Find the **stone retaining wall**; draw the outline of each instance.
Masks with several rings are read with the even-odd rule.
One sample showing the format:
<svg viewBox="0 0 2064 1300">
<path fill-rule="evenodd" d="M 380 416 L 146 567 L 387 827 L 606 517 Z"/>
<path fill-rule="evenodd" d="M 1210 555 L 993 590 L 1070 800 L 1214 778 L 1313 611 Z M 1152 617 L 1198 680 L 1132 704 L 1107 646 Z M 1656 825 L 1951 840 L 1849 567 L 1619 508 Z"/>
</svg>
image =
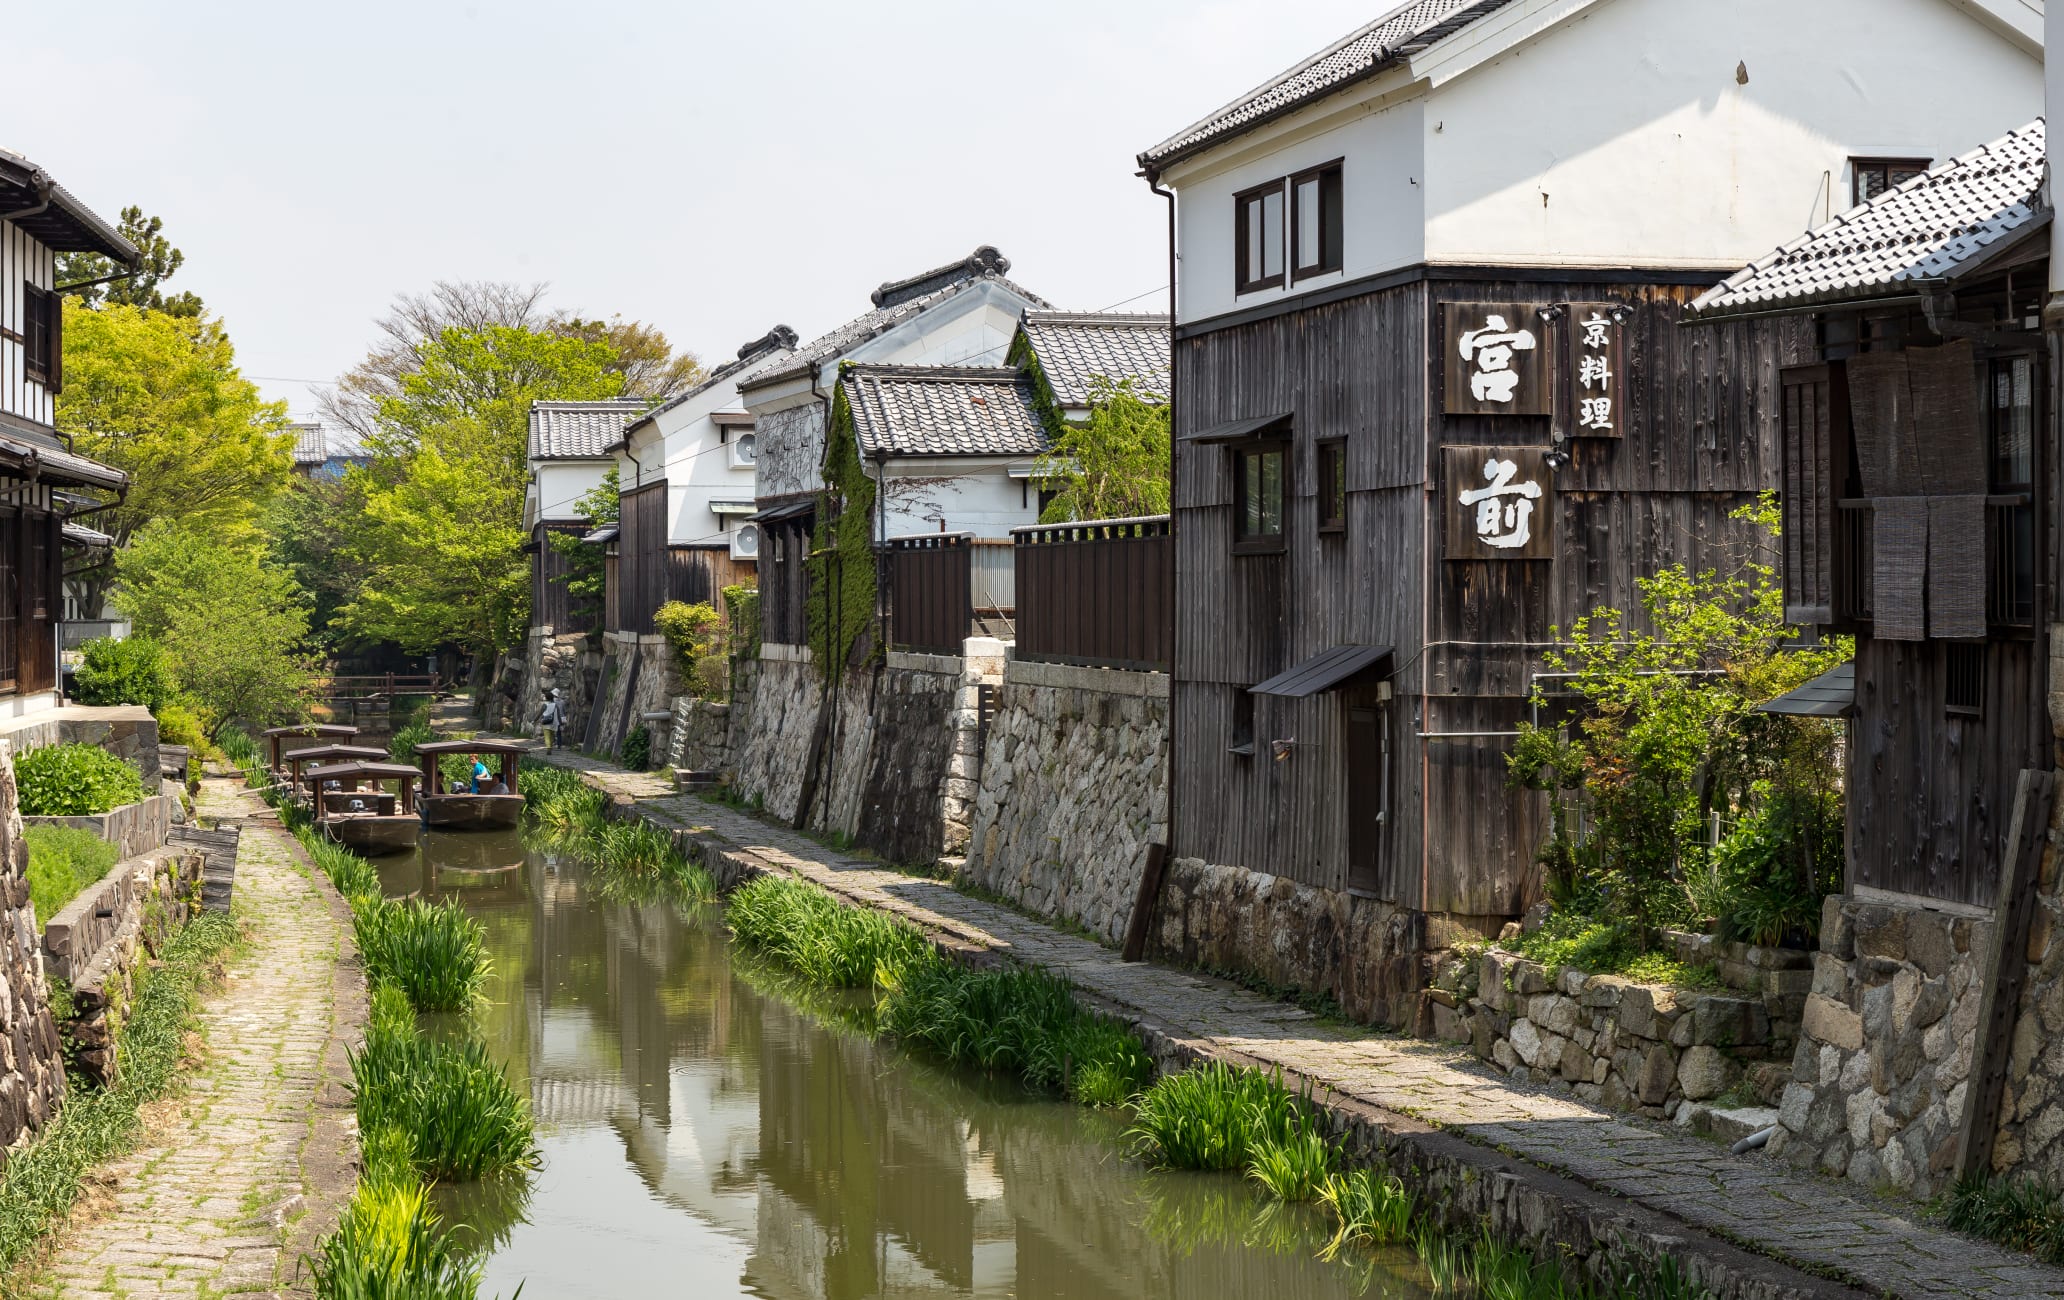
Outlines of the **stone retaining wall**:
<svg viewBox="0 0 2064 1300">
<path fill-rule="evenodd" d="M 556 634 L 534 626 L 527 636 L 512 719 L 505 725 L 536 736 L 543 704 L 550 690 L 559 689 L 568 721 L 559 744 L 575 746 L 584 733 L 601 675 L 602 657 L 586 634 Z"/>
<path fill-rule="evenodd" d="M 15 1148 L 32 1138 L 56 1112 L 66 1089 L 60 1040 L 50 1009 L 51 1001 L 26 874 L 27 855 L 12 764 L 13 745 L 0 737 L 0 1147 Z"/>
<path fill-rule="evenodd" d="M 136 971 L 200 910 L 204 857 L 192 848 L 163 848 L 117 863 L 103 879 L 74 897 L 43 928 L 42 949 L 49 977 L 69 984 L 71 1013 L 59 1028 L 82 1072 L 104 1086 L 117 1076 L 116 1039 L 130 1009 Z"/>
<path fill-rule="evenodd" d="M 732 705 L 704 700 L 685 695 L 674 699 L 665 761 L 668 766 L 700 772 L 726 773 L 732 771 L 731 728 Z"/>
<path fill-rule="evenodd" d="M 103 749 L 134 765 L 148 790 L 157 788 L 161 778 L 158 725 L 148 708 L 139 705 L 95 706 L 69 705 L 0 722 L 0 737 L 9 741 L 15 754 L 60 743 L 90 744 Z"/>
<path fill-rule="evenodd" d="M 1079 924 L 1113 945 L 1122 941 L 1138 889 L 1148 844 L 1167 840 L 1168 675 L 1011 661 L 1005 667 L 979 763 L 965 863 L 966 878 L 1037 913 Z"/>
<path fill-rule="evenodd" d="M 1427 991 L 1434 1035 L 1470 1044 L 1474 1053 L 1518 1079 L 1569 1087 L 1582 1100 L 1608 1108 L 1691 1122 L 1686 1105 L 1707 1102 L 1745 1083 L 1757 1102 L 1774 1101 L 1790 1072 L 1784 1063 L 1797 1036 L 1808 954 L 1743 948 L 1754 959 L 1736 963 L 1759 988 L 1715 993 L 1694 992 L 1565 969 L 1553 973 L 1541 964 L 1494 950 L 1478 958 L 1473 995 L 1439 987 Z"/>
<path fill-rule="evenodd" d="M 643 724 L 642 714 L 669 710 L 671 700 L 683 690 L 676 676 L 673 653 L 662 637 L 611 633 L 605 641 L 607 655 L 614 663 L 614 671 L 603 670 L 601 696 L 596 705 L 602 712 L 592 752 L 617 756 L 626 734 Z M 655 737 L 653 762 L 663 761 L 662 737 Z"/>
<path fill-rule="evenodd" d="M 183 814 L 177 795 L 160 794 L 92 816 L 58 817 L 23 817 L 25 825 L 55 826 L 87 830 L 106 842 L 117 845 L 123 857 L 132 857 L 149 852 L 165 844 L 175 823 Z"/>
</svg>

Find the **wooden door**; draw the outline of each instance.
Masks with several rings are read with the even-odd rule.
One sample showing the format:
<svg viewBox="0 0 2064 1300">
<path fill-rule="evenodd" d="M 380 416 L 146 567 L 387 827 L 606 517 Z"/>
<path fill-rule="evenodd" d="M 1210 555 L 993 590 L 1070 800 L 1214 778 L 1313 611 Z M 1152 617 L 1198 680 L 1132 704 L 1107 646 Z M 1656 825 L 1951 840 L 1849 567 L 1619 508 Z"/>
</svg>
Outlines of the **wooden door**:
<svg viewBox="0 0 2064 1300">
<path fill-rule="evenodd" d="M 1384 849 L 1389 817 L 1391 780 L 1389 711 L 1388 704 L 1356 693 L 1347 699 L 1347 751 L 1346 788 L 1349 858 L 1347 880 L 1348 889 L 1381 896 L 1384 877 Z"/>
</svg>

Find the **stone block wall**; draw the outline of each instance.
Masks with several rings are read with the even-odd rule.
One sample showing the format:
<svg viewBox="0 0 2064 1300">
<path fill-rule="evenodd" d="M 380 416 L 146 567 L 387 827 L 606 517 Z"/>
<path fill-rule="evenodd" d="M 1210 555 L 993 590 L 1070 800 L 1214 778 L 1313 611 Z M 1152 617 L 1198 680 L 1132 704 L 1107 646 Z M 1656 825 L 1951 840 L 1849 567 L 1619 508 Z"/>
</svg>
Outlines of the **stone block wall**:
<svg viewBox="0 0 2064 1300">
<path fill-rule="evenodd" d="M 971 882 L 1011 898 L 1037 914 L 1074 921 L 1114 944 L 1122 941 L 1138 889 L 1148 844 L 1167 840 L 1168 676 L 1014 661 L 1007 664 L 979 764 L 963 871 Z"/>
<path fill-rule="evenodd" d="M 94 706 L 67 704 L 62 707 L 0 722 L 0 738 L 6 739 L 17 753 L 60 743 L 88 744 L 100 747 L 134 765 L 148 790 L 157 788 L 161 778 L 158 725 L 150 710 L 140 705 Z"/>
<path fill-rule="evenodd" d="M 734 767 L 734 790 L 745 799 L 757 800 L 768 813 L 792 824 L 796 821 L 824 689 L 812 664 L 805 659 L 764 658 L 738 683 L 732 718 L 731 739 Z"/>
<path fill-rule="evenodd" d="M 0 737 L 0 1147 L 14 1148 L 28 1141 L 55 1115 L 66 1090 L 60 1039 L 51 1012 L 51 1000 L 26 873 L 27 855 L 12 766 L 12 744 Z"/>
<path fill-rule="evenodd" d="M 684 695 L 674 699 L 665 762 L 672 767 L 700 772 L 726 773 L 732 770 L 731 729 L 732 705 L 725 703 L 703 700 Z"/>
<path fill-rule="evenodd" d="M 67 817 L 42 816 L 23 818 L 25 824 L 56 826 L 87 830 L 106 842 L 117 845 L 123 857 L 132 857 L 151 851 L 166 843 L 175 822 L 183 813 L 176 795 L 161 794 L 96 815 Z"/>
<path fill-rule="evenodd" d="M 575 744 L 584 732 L 601 674 L 602 658 L 585 634 L 548 634 L 544 628 L 532 628 L 526 644 L 517 707 L 512 726 L 533 735 L 537 734 L 537 722 L 549 690 L 559 689 L 568 720 L 562 744 Z"/>
<path fill-rule="evenodd" d="M 201 853 L 191 847 L 163 848 L 117 863 L 103 879 L 74 897 L 43 928 L 42 949 L 49 978 L 66 982 L 70 995 L 70 1015 L 59 1028 L 83 1073 L 101 1084 L 112 1083 L 117 1074 L 116 1041 L 131 1004 L 136 971 L 200 910 L 204 863 Z"/>
<path fill-rule="evenodd" d="M 1515 1079 L 1568 1087 L 1586 1102 L 1658 1118 L 1679 1118 L 1686 1103 L 1707 1102 L 1746 1082 L 1758 1101 L 1774 1100 L 1789 1073 L 1784 1063 L 1797 1036 L 1808 954 L 1745 948 L 1756 959 L 1735 961 L 1748 988 L 1708 993 L 1641 984 L 1616 976 L 1590 975 L 1568 967 L 1554 972 L 1538 963 L 1499 951 L 1484 953 L 1463 989 L 1435 987 L 1426 993 L 1434 1035 L 1462 1042 Z"/>
<path fill-rule="evenodd" d="M 594 753 L 617 755 L 628 732 L 643 724 L 642 714 L 670 710 L 670 701 L 684 689 L 676 676 L 673 653 L 662 637 L 612 634 L 606 639 L 607 655 L 614 660 L 615 672 L 604 671 L 597 706 L 601 711 L 600 725 L 595 729 Z M 655 737 L 654 761 L 663 760 L 662 737 Z"/>
</svg>

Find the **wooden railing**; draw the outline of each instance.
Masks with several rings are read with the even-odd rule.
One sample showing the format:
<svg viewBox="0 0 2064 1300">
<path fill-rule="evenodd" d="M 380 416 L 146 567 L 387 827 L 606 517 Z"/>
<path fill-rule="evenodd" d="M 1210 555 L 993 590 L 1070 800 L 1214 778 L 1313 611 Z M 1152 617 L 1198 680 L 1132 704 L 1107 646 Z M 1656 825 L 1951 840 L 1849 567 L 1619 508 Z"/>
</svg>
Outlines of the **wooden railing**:
<svg viewBox="0 0 2064 1300">
<path fill-rule="evenodd" d="M 1017 658 L 1025 660 L 1165 672 L 1172 662 L 1173 541 L 1168 516 L 1027 526 L 1011 531 L 1016 552 Z"/>
<path fill-rule="evenodd" d="M 958 656 L 969 634 L 974 614 L 971 592 L 973 537 L 967 533 L 926 534 L 890 539 L 883 545 L 883 571 L 888 603 L 890 648 L 898 651 Z"/>
<path fill-rule="evenodd" d="M 436 674 L 389 674 L 343 675 L 318 679 L 315 690 L 318 697 L 330 702 L 342 702 L 361 699 L 392 698 L 399 695 L 436 694 L 441 688 L 441 677 Z"/>
<path fill-rule="evenodd" d="M 1986 616 L 1989 627 L 2010 629 L 2032 627 L 2034 620 L 2034 510 L 2028 493 L 1988 496 L 1985 509 L 1986 563 Z M 1838 503 L 1833 549 L 1832 593 L 1835 616 L 1841 621 L 1870 622 L 1873 616 L 1873 510 L 1869 499 L 1844 499 Z"/>
</svg>

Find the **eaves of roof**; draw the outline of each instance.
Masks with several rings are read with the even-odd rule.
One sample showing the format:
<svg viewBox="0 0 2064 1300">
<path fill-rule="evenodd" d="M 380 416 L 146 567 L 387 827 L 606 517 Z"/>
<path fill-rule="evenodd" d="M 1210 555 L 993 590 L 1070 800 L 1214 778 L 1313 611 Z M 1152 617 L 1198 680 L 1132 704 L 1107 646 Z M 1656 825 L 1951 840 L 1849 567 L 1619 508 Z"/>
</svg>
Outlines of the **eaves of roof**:
<svg viewBox="0 0 2064 1300">
<path fill-rule="evenodd" d="M 112 226 L 26 157 L 0 148 L 0 181 L 15 193 L 0 193 L 0 220 L 8 220 L 56 251 L 97 253 L 131 267 L 140 260 L 140 252 Z M 46 201 L 49 205 L 32 217 L 15 218 L 10 214 L 34 208 Z"/>
</svg>

